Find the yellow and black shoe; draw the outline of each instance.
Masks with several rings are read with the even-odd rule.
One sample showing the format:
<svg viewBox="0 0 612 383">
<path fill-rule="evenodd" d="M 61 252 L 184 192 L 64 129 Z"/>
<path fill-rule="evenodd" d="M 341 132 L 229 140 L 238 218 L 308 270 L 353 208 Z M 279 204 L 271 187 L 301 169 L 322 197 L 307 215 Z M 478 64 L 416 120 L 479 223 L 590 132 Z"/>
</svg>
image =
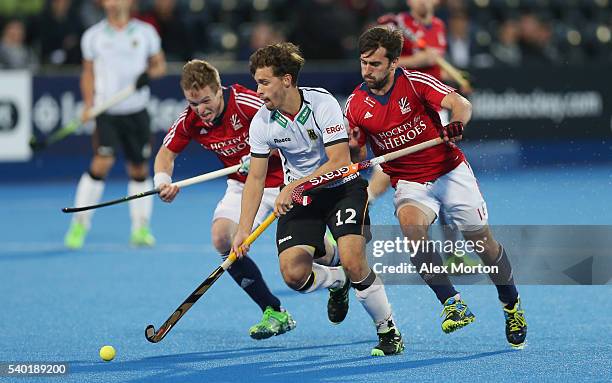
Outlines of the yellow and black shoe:
<svg viewBox="0 0 612 383">
<path fill-rule="evenodd" d="M 463 300 L 457 295 L 447 299 L 444 306 L 441 316 L 443 316 L 442 329 L 444 333 L 450 333 L 466 326 L 475 320 L 475 315 L 470 310 Z"/>
<path fill-rule="evenodd" d="M 514 306 L 510 308 L 506 305 L 503 309 L 506 323 L 505 331 L 507 340 L 511 347 L 517 349 L 521 349 L 525 346 L 527 333 L 527 325 L 524 314 L 524 311 L 521 306 L 519 297 L 514 305 Z"/>
<path fill-rule="evenodd" d="M 378 333 L 379 343 L 371 351 L 371 356 L 387 356 L 401 354 L 404 349 L 404 345 L 402 337 L 399 331 L 394 327 L 390 327 L 386 332 L 382 333 Z"/>
</svg>

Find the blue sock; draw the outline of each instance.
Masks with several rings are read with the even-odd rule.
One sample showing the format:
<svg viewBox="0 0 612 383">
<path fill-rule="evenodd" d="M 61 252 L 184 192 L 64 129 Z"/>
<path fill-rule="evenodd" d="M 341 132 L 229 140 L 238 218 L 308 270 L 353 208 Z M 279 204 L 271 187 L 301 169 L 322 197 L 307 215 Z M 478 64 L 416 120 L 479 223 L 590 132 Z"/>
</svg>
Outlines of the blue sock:
<svg viewBox="0 0 612 383">
<path fill-rule="evenodd" d="M 489 274 L 490 278 L 497 288 L 499 300 L 509 307 L 513 307 L 518 299 L 518 292 L 512 276 L 512 268 L 504 247 L 500 243 L 500 249 L 499 254 L 496 260 L 492 262 L 482 259 L 487 266 L 498 266 L 498 272 Z"/>
<path fill-rule="evenodd" d="M 446 273 L 434 273 L 420 272 L 422 265 L 425 263 L 430 270 L 432 266 L 442 266 L 442 261 L 440 255 L 435 251 L 428 249 L 425 251 L 419 251 L 413 256 L 411 256 L 411 263 L 416 266 L 418 272 L 421 277 L 433 291 L 441 303 L 444 304 L 447 299 L 458 294 L 451 281 Z"/>
<path fill-rule="evenodd" d="M 228 270 L 228 272 L 235 281 L 264 312 L 267 306 L 271 306 L 276 311 L 280 311 L 280 300 L 272 294 L 267 286 L 259 269 L 255 262 L 247 256 L 234 262 Z"/>
</svg>

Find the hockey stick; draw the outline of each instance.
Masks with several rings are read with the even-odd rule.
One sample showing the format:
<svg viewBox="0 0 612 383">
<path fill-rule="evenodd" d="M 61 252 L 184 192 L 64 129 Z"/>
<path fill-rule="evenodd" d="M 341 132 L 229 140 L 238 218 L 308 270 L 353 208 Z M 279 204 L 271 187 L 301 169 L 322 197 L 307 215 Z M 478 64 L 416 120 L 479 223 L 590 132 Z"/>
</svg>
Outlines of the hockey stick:
<svg viewBox="0 0 612 383">
<path fill-rule="evenodd" d="M 232 264 L 237 258 L 235 252 L 232 251 L 224 262 L 213 271 L 184 301 L 162 325 L 156 332 L 154 325 L 148 325 L 145 330 L 145 336 L 149 342 L 156 343 L 162 340 L 172 328 L 181 318 L 197 301 L 219 278 Z M 241 245 L 251 245 L 261 234 L 265 230 L 275 221 L 276 217 L 274 213 L 271 213 L 247 238 Z"/>
<path fill-rule="evenodd" d="M 109 201 L 93 205 L 78 207 L 68 207 L 62 208 L 62 212 L 67 213 L 72 213 L 104 207 L 152 195 L 160 193 L 160 189 L 156 188 L 151 190 Z M 173 183 L 171 184 L 180 188 L 203 182 L 234 173 L 240 168 L 240 164 L 236 165 L 214 171 Z"/>
<path fill-rule="evenodd" d="M 84 119 L 80 117 L 74 119 L 64 126 L 47 137 L 41 140 L 37 140 L 35 135 L 32 136 L 30 140 L 30 147 L 35 151 L 39 151 L 44 149 L 50 145 L 55 143 L 63 139 L 67 136 L 75 132 L 81 125 L 90 120 L 94 119 L 99 115 L 131 96 L 137 89 L 136 84 L 132 84 L 115 94 L 110 98 L 99 105 L 92 108 Z"/>
<path fill-rule="evenodd" d="M 407 155 L 435 146 L 444 142 L 441 138 L 436 138 L 418 144 L 367 160 L 349 165 L 336 170 L 311 179 L 301 184 L 294 189 L 292 193 L 292 199 L 294 203 L 305 206 L 312 202 L 312 198 L 304 194 L 325 184 L 356 174 L 360 171 L 398 158 Z"/>
<path fill-rule="evenodd" d="M 438 65 L 455 81 L 459 84 L 463 91 L 470 93 L 473 89 L 469 81 L 451 64 L 441 56 L 436 56 L 435 60 Z M 426 46 L 425 42 L 417 37 L 406 25 L 404 21 L 399 14 L 395 19 L 398 27 L 402 30 L 404 36 L 416 44 L 419 49 L 424 49 Z"/>
</svg>

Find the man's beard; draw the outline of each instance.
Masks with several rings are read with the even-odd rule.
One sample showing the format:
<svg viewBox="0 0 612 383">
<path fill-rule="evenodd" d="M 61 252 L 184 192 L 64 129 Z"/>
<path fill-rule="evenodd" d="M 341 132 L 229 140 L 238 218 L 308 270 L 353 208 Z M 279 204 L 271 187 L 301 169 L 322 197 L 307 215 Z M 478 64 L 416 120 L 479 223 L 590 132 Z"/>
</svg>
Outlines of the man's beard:
<svg viewBox="0 0 612 383">
<path fill-rule="evenodd" d="M 387 75 L 381 79 L 373 82 L 373 83 L 368 84 L 369 89 L 374 90 L 379 90 L 383 88 L 384 88 L 388 81 L 390 74 Z"/>
</svg>

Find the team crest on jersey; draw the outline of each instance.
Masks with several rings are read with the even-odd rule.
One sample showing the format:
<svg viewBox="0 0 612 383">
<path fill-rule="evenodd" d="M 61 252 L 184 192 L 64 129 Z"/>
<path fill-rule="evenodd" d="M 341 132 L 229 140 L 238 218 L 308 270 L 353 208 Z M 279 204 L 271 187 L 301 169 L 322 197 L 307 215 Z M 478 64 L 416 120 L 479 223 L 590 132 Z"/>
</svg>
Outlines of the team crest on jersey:
<svg viewBox="0 0 612 383">
<path fill-rule="evenodd" d="M 368 96 L 364 99 L 364 101 L 368 106 L 373 107 L 375 106 L 375 101 Z"/>
<path fill-rule="evenodd" d="M 310 139 L 313 140 L 317 140 L 318 138 L 318 137 L 315 132 L 314 129 L 307 129 L 308 134 Z"/>
<path fill-rule="evenodd" d="M 407 97 L 402 97 L 398 102 L 400 110 L 402 114 L 403 115 L 410 112 L 411 110 L 411 108 Z"/>
<path fill-rule="evenodd" d="M 230 122 L 234 130 L 238 130 L 242 128 L 243 126 L 238 117 L 237 114 L 233 114 L 230 119 Z"/>
<path fill-rule="evenodd" d="M 139 44 L 137 39 L 135 39 L 132 41 L 132 45 L 134 48 L 138 47 Z"/>
</svg>

